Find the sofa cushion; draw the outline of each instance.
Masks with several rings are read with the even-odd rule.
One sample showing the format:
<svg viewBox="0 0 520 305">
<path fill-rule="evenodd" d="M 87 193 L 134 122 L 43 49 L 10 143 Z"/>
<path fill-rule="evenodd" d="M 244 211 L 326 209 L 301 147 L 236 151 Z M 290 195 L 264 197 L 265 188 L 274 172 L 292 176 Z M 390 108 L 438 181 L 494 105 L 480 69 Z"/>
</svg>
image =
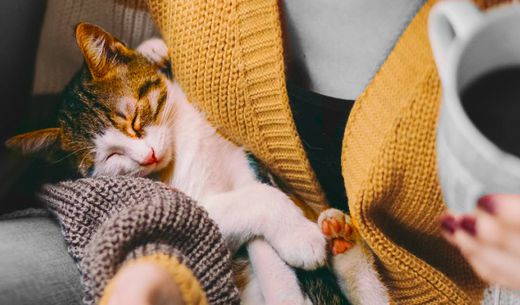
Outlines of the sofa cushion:
<svg viewBox="0 0 520 305">
<path fill-rule="evenodd" d="M 37 55 L 37 59 L 34 88 L 34 94 L 47 94 L 60 92 L 81 66 L 83 59 L 75 41 L 74 28 L 80 21 L 89 22 L 100 26 L 128 44 L 129 46 L 134 47 L 141 43 L 145 39 L 159 36 L 149 13 L 146 7 L 145 0 L 48 0 L 48 5 Z"/>
<path fill-rule="evenodd" d="M 0 304 L 30 305 L 34 304 L 43 305 L 80 305 L 82 294 L 79 272 L 72 258 L 68 255 L 65 243 L 58 224 L 53 220 L 47 217 L 25 217 L 11 220 L 0 220 Z"/>
</svg>

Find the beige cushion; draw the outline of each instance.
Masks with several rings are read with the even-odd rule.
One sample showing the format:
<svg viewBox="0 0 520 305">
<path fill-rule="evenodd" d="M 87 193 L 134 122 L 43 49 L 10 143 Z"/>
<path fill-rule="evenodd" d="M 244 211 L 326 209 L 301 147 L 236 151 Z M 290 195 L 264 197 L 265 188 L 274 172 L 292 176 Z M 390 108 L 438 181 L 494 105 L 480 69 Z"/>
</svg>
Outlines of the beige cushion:
<svg viewBox="0 0 520 305">
<path fill-rule="evenodd" d="M 159 35 L 147 10 L 144 0 L 49 0 L 39 45 L 37 57 L 33 94 L 45 94 L 61 92 L 64 87 L 81 66 L 83 60 L 74 38 L 74 29 L 76 24 L 82 21 L 93 23 L 100 26 L 128 44 L 133 48 L 144 40 L 151 37 L 158 37 Z"/>
</svg>

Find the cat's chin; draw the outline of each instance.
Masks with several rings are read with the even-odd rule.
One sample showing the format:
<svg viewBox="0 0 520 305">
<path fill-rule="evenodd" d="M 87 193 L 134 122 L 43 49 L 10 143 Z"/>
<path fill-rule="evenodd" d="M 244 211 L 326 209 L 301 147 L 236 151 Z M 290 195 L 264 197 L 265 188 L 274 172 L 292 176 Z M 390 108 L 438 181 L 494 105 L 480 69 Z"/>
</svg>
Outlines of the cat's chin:
<svg viewBox="0 0 520 305">
<path fill-rule="evenodd" d="M 140 166 L 143 168 L 133 176 L 146 177 L 150 178 L 154 180 L 162 180 L 160 179 L 164 171 L 168 168 L 171 163 L 171 161 L 170 160 L 166 160 L 162 159 L 160 163 L 154 164 L 147 166 Z"/>
</svg>

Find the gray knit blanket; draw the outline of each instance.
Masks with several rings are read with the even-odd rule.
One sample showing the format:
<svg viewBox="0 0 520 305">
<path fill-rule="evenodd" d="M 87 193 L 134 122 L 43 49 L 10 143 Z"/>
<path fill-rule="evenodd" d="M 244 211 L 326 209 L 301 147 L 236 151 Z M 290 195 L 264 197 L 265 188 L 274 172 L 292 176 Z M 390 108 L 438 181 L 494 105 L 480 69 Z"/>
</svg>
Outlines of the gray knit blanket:
<svg viewBox="0 0 520 305">
<path fill-rule="evenodd" d="M 203 288 L 210 304 L 239 304 L 239 294 L 232 277 L 230 255 L 216 224 L 210 219 L 205 211 L 186 195 L 161 183 L 143 178 L 118 177 L 87 178 L 45 186 L 40 197 L 59 221 L 70 252 L 80 269 L 84 291 L 84 303 L 89 305 L 98 303 L 105 286 L 125 261 L 157 252 L 176 256 L 178 260 L 191 269 Z"/>
</svg>

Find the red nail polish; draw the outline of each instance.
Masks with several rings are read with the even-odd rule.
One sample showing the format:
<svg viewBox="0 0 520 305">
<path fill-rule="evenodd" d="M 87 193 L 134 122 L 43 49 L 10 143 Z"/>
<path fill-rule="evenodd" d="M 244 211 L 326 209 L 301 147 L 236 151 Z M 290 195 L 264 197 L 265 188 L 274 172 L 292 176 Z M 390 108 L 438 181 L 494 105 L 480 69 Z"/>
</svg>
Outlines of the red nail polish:
<svg viewBox="0 0 520 305">
<path fill-rule="evenodd" d="M 479 208 L 488 213 L 494 215 L 496 212 L 496 205 L 494 200 L 493 199 L 493 195 L 487 195 L 480 197 L 477 204 L 478 208 Z"/>
<path fill-rule="evenodd" d="M 445 215 L 441 217 L 441 229 L 446 232 L 450 234 L 453 234 L 455 231 L 457 227 L 457 223 L 454 217 L 450 215 Z"/>
<path fill-rule="evenodd" d="M 476 220 L 474 217 L 470 216 L 465 216 L 461 219 L 460 223 L 460 227 L 465 231 L 471 235 L 474 236 L 476 236 L 477 232 L 476 231 Z"/>
</svg>

